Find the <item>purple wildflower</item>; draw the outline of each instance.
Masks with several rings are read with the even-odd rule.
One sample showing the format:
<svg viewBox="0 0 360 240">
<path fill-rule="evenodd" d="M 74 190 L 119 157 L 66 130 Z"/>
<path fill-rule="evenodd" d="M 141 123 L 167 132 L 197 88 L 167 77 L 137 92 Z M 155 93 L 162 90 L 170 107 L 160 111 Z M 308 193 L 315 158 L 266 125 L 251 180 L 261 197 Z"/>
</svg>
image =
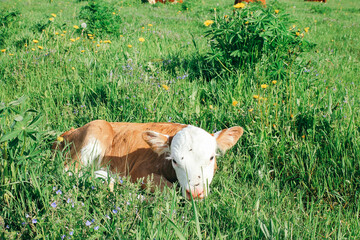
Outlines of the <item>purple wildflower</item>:
<svg viewBox="0 0 360 240">
<path fill-rule="evenodd" d="M 99 226 L 97 226 L 93 228 L 95 229 L 93 230 L 98 230 L 99 228 Z"/>
<path fill-rule="evenodd" d="M 60 189 L 56 191 L 56 194 L 60 194 L 61 196 L 62 192 Z"/>
<path fill-rule="evenodd" d="M 35 223 L 33 224 L 37 223 L 37 219 L 32 219 L 32 223 Z"/>
<path fill-rule="evenodd" d="M 54 202 L 50 204 L 52 206 L 50 207 L 56 208 L 57 206 L 56 202 Z"/>
<path fill-rule="evenodd" d="M 115 209 L 111 211 L 114 213 L 115 215 L 118 211 Z"/>
<path fill-rule="evenodd" d="M 87 220 L 85 224 L 87 225 L 85 226 L 90 226 L 92 223 L 91 222 Z"/>
</svg>

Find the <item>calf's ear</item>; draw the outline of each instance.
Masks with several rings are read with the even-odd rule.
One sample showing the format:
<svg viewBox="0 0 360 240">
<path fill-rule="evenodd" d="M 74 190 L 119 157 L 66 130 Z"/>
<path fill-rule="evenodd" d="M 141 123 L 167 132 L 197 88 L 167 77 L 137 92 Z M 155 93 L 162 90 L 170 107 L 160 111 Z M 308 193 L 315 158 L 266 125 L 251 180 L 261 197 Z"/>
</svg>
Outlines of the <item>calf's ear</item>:
<svg viewBox="0 0 360 240">
<path fill-rule="evenodd" d="M 152 131 L 145 131 L 142 135 L 143 138 L 146 143 L 150 146 L 153 151 L 159 155 L 170 151 L 169 144 L 169 137 L 170 136 L 159 133 Z"/>
<path fill-rule="evenodd" d="M 216 139 L 218 148 L 220 149 L 222 153 L 225 153 L 226 151 L 227 150 L 234 146 L 239 139 L 243 134 L 243 128 L 238 126 L 237 126 L 219 131 L 214 134 L 214 136 Z"/>
</svg>

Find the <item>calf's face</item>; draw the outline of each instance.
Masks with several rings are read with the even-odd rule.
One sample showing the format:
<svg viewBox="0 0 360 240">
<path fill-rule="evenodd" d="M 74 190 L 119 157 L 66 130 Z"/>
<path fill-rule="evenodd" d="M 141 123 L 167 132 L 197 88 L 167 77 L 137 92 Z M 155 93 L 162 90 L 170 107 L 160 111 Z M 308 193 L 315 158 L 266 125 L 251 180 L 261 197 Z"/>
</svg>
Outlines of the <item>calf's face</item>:
<svg viewBox="0 0 360 240">
<path fill-rule="evenodd" d="M 224 153 L 228 149 L 232 147 L 236 143 L 243 133 L 243 129 L 240 127 L 234 127 L 220 131 L 212 135 L 200 128 L 189 125 L 189 126 L 176 133 L 170 142 L 169 136 L 159 133 L 151 131 L 147 131 L 143 135 L 144 140 L 150 145 L 153 150 L 159 154 L 165 153 L 168 155 L 167 160 L 172 161 L 172 165 L 176 173 L 177 178 L 182 189 L 183 196 L 189 198 L 199 198 L 201 199 L 208 195 L 210 189 L 209 187 L 214 175 L 216 168 L 216 152 L 219 150 Z"/>
</svg>

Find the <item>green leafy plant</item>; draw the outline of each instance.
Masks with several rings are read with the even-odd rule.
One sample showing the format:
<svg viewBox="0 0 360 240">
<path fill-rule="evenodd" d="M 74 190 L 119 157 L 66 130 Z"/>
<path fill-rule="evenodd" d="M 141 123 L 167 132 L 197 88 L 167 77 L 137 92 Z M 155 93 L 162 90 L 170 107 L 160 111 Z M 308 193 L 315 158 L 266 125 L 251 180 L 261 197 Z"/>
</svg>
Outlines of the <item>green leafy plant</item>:
<svg viewBox="0 0 360 240">
<path fill-rule="evenodd" d="M 0 164 L 1 168 L 1 185 L 8 181 L 7 177 L 15 174 L 14 170 L 32 160 L 42 152 L 37 141 L 40 133 L 37 129 L 37 125 L 40 123 L 41 115 L 36 113 L 37 111 L 30 109 L 23 111 L 18 111 L 18 106 L 22 104 L 25 101 L 26 97 L 22 97 L 14 101 L 13 101 L 6 105 L 3 102 L 0 106 L 0 157 L 2 160 Z"/>
<path fill-rule="evenodd" d="M 217 15 L 212 24 L 208 21 L 206 25 L 210 25 L 206 35 L 209 39 L 211 49 L 206 58 L 215 69 L 220 69 L 232 72 L 243 68 L 252 67 L 257 63 L 264 60 L 270 64 L 269 68 L 275 73 L 289 65 L 302 52 L 311 44 L 304 40 L 305 30 L 301 30 L 290 26 L 291 22 L 288 15 L 281 13 L 270 6 L 265 8 L 258 4 L 244 4 L 244 8 L 235 9 L 233 14 L 225 15 Z"/>
<path fill-rule="evenodd" d="M 120 26 L 122 21 L 121 17 L 117 14 L 113 14 L 115 11 L 113 6 L 108 3 L 104 1 L 96 0 L 92 0 L 86 6 L 82 7 L 80 12 L 79 17 L 86 25 L 86 27 L 83 27 L 84 31 L 88 33 L 103 34 L 115 34 L 119 33 Z"/>
</svg>

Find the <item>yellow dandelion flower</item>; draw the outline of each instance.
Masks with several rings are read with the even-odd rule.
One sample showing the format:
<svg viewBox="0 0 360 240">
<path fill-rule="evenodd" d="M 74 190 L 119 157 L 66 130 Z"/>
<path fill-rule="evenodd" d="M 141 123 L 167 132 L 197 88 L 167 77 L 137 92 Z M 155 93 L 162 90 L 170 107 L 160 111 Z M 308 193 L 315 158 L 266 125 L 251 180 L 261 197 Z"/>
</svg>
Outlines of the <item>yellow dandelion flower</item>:
<svg viewBox="0 0 360 240">
<path fill-rule="evenodd" d="M 213 105 L 209 105 L 209 108 L 212 109 L 213 109 Z"/>
<path fill-rule="evenodd" d="M 31 48 L 32 51 L 35 51 L 35 48 Z"/>
<path fill-rule="evenodd" d="M 39 41 L 34 39 L 33 41 L 34 43 L 38 43 Z"/>
<path fill-rule="evenodd" d="M 95 45 L 98 47 L 100 47 L 100 44 Z"/>
<path fill-rule="evenodd" d="M 28 46 L 26 42 L 25 45 L 26 48 Z"/>
<path fill-rule="evenodd" d="M 42 46 L 38 46 L 38 47 L 41 51 L 43 48 Z"/>
<path fill-rule="evenodd" d="M 98 51 L 95 51 L 95 53 L 98 53 Z"/>
<path fill-rule="evenodd" d="M 123 36 L 124 35 L 120 35 L 121 39 Z"/>
<path fill-rule="evenodd" d="M 275 12 L 275 14 L 278 14 L 279 12 L 280 11 L 276 9 Z"/>
<path fill-rule="evenodd" d="M 138 39 L 140 42 L 144 42 L 146 40 L 142 37 L 141 37 Z"/>
<path fill-rule="evenodd" d="M 145 27 L 141 27 L 141 29 L 145 29 Z"/>
<path fill-rule="evenodd" d="M 103 43 L 102 39 L 101 41 L 100 39 L 100 43 Z"/>
<path fill-rule="evenodd" d="M 73 28 L 78 29 L 79 29 L 79 26 L 78 25 L 74 25 Z"/>
<path fill-rule="evenodd" d="M 305 139 L 305 135 L 302 135 L 302 138 Z"/>
<path fill-rule="evenodd" d="M 276 126 L 277 125 L 273 124 L 273 128 L 276 128 Z"/>
<path fill-rule="evenodd" d="M 252 108 L 247 111 L 251 112 L 255 109 Z"/>
<path fill-rule="evenodd" d="M 75 42 L 76 40 L 72 38 L 70 40 L 71 42 Z"/>
<path fill-rule="evenodd" d="M 206 27 L 211 25 L 215 22 L 212 20 L 206 20 L 204 23 L 204 24 Z"/>
<path fill-rule="evenodd" d="M 57 15 L 53 13 L 50 15 L 55 18 Z"/>
<path fill-rule="evenodd" d="M 60 136 L 58 137 L 57 138 L 58 143 L 59 142 L 63 142 L 64 140 L 64 138 Z"/>
<path fill-rule="evenodd" d="M 254 100 L 255 99 L 258 99 L 259 97 L 259 95 L 253 95 Z"/>
<path fill-rule="evenodd" d="M 248 22 L 247 20 L 245 23 L 246 25 L 250 23 Z"/>
<path fill-rule="evenodd" d="M 49 18 L 50 21 L 54 21 L 54 18 Z"/>
<path fill-rule="evenodd" d="M 94 37 L 89 37 L 90 40 L 94 39 Z"/>
<path fill-rule="evenodd" d="M 117 13 L 113 12 L 111 13 L 114 15 Z"/>
<path fill-rule="evenodd" d="M 67 31 L 63 31 L 64 35 Z"/>
<path fill-rule="evenodd" d="M 169 88 L 168 86 L 164 84 L 164 85 L 161 86 L 166 90 L 166 91 L 170 89 Z"/>
<path fill-rule="evenodd" d="M 89 38 L 90 37 L 94 36 L 92 34 L 88 34 Z"/>
<path fill-rule="evenodd" d="M 298 32 L 296 32 L 296 36 L 299 36 L 301 34 Z"/>
<path fill-rule="evenodd" d="M 245 7 L 247 5 L 243 3 L 238 3 L 232 7 L 235 7 L 233 8 L 241 9 Z"/>
<path fill-rule="evenodd" d="M 66 36 L 64 35 L 66 34 L 61 34 L 62 37 Z"/>
<path fill-rule="evenodd" d="M 72 67 L 72 70 L 75 70 L 75 67 Z"/>
<path fill-rule="evenodd" d="M 293 114 L 291 114 L 290 117 L 293 118 L 294 118 Z"/>
<path fill-rule="evenodd" d="M 233 106 L 236 106 L 238 103 L 238 101 L 234 100 L 232 103 Z"/>
<path fill-rule="evenodd" d="M 261 88 L 264 89 L 265 89 L 269 86 L 266 84 L 261 84 Z"/>
<path fill-rule="evenodd" d="M 84 53 L 85 51 L 86 50 L 81 50 L 81 53 Z"/>
<path fill-rule="evenodd" d="M 152 24 L 148 24 L 149 28 L 150 27 L 154 26 Z"/>
<path fill-rule="evenodd" d="M 224 18 L 228 18 L 228 15 L 225 15 Z"/>
<path fill-rule="evenodd" d="M 273 80 L 272 83 L 273 84 L 275 85 L 277 82 L 276 80 Z"/>
<path fill-rule="evenodd" d="M 4 53 L 6 52 L 6 49 L 1 49 L 1 52 Z"/>
<path fill-rule="evenodd" d="M 128 48 L 132 48 L 132 45 L 130 44 L 127 45 Z"/>
<path fill-rule="evenodd" d="M 305 27 L 307 28 L 304 28 L 304 31 L 307 33 L 309 31 L 309 27 Z"/>
<path fill-rule="evenodd" d="M 15 54 L 9 53 L 9 56 L 13 56 Z"/>
<path fill-rule="evenodd" d="M 59 32 L 55 32 L 55 35 L 59 35 Z"/>
<path fill-rule="evenodd" d="M 81 37 L 77 37 L 76 40 L 79 40 L 80 38 Z"/>
</svg>

